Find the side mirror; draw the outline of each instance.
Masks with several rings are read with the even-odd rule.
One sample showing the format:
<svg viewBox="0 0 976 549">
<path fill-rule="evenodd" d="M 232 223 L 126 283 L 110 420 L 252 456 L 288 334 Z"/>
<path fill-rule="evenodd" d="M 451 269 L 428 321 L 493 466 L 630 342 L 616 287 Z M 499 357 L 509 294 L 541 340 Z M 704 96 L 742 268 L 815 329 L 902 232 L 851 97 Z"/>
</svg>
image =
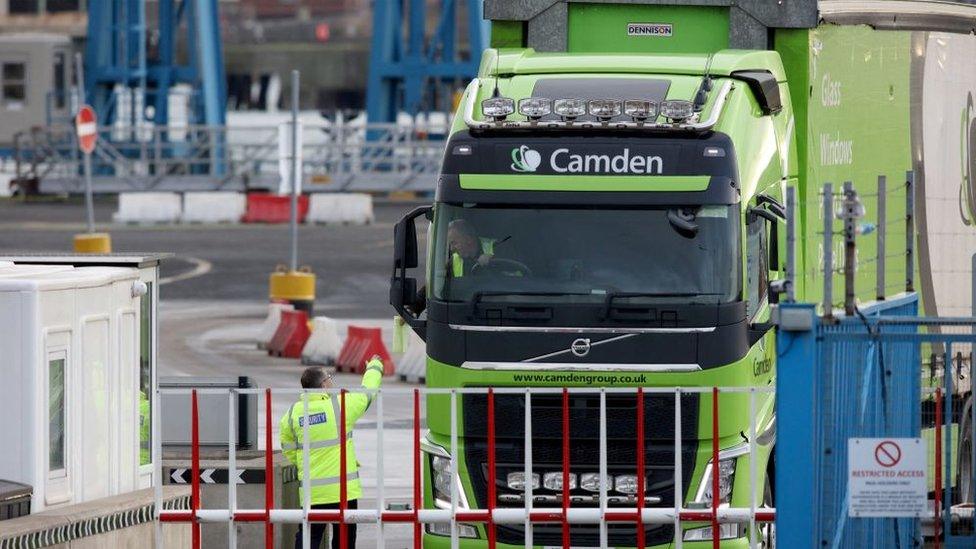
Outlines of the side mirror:
<svg viewBox="0 0 976 549">
<path fill-rule="evenodd" d="M 407 276 L 407 270 L 418 267 L 419 261 L 417 234 L 415 222 L 417 217 L 429 215 L 431 209 L 430 205 L 415 209 L 403 217 L 394 227 L 394 259 L 390 290 L 390 303 L 401 317 L 416 331 L 423 337 L 425 323 L 419 319 L 419 314 L 407 310 L 407 306 L 416 311 L 419 305 L 417 295 L 417 278 Z"/>
<path fill-rule="evenodd" d="M 415 220 L 420 214 L 414 215 L 418 211 L 415 210 L 400 220 L 394 227 L 394 269 L 405 269 L 416 268 L 418 265 L 418 251 L 417 236 Z M 418 208 L 418 210 L 422 210 L 426 208 Z"/>
<path fill-rule="evenodd" d="M 769 331 L 775 327 L 775 324 L 771 322 L 762 322 L 760 323 L 750 323 L 748 329 L 748 341 L 750 348 L 754 345 L 766 335 Z"/>
</svg>

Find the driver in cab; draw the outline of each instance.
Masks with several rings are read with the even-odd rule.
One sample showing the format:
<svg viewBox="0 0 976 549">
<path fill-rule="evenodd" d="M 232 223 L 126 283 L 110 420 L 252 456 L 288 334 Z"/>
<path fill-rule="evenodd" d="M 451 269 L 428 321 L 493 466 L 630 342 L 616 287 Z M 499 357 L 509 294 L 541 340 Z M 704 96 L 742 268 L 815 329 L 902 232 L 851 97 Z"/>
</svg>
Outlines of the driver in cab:
<svg viewBox="0 0 976 549">
<path fill-rule="evenodd" d="M 448 242 L 450 261 L 449 275 L 454 278 L 460 278 L 471 274 L 476 265 L 483 267 L 492 261 L 494 254 L 494 248 L 495 240 L 490 238 L 479 238 L 476 234 L 472 224 L 464 219 L 456 219 L 448 224 Z"/>
</svg>

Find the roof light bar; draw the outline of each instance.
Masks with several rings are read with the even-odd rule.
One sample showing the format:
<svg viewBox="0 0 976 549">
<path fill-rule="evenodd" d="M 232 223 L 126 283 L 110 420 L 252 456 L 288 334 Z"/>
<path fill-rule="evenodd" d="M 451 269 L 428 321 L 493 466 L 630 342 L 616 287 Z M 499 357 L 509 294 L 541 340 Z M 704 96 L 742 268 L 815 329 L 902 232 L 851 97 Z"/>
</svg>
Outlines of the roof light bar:
<svg viewBox="0 0 976 549">
<path fill-rule="evenodd" d="M 658 115 L 659 110 L 657 102 L 643 100 L 628 100 L 624 102 L 624 113 L 638 123 L 651 119 L 655 119 Z"/>
<path fill-rule="evenodd" d="M 492 97 L 482 101 L 482 112 L 484 116 L 493 118 L 497 122 L 504 121 L 507 117 L 515 112 L 515 103 L 513 99 L 505 97 Z"/>
<path fill-rule="evenodd" d="M 581 99 L 564 99 L 555 99 L 553 106 L 554 113 L 567 121 L 571 121 L 586 114 L 586 102 Z"/>
<path fill-rule="evenodd" d="M 520 99 L 518 103 L 518 112 L 530 120 L 538 120 L 547 115 L 552 114 L 552 101 L 547 98 L 532 97 Z"/>
<path fill-rule="evenodd" d="M 589 114 L 604 123 L 608 122 L 615 117 L 620 116 L 622 109 L 622 104 L 620 100 L 603 99 L 599 100 L 592 100 L 588 101 L 587 108 Z"/>
<path fill-rule="evenodd" d="M 610 129 L 631 130 L 658 132 L 702 132 L 712 130 L 717 123 L 734 85 L 732 80 L 720 80 L 711 105 L 706 105 L 707 119 L 701 120 L 705 113 L 695 113 L 692 101 L 669 100 L 659 103 L 643 100 L 628 100 L 621 103 L 623 113 L 633 120 L 622 120 L 582 121 L 576 120 L 587 113 L 588 101 L 568 98 L 552 100 L 550 113 L 559 116 L 561 120 L 540 120 L 544 116 L 531 117 L 544 111 L 545 98 L 535 98 L 541 102 L 523 104 L 519 101 L 519 110 L 528 120 L 507 120 L 508 116 L 515 113 L 515 103 L 513 99 L 501 97 L 487 99 L 482 102 L 483 120 L 475 120 L 478 92 L 482 84 L 478 79 L 473 79 L 466 91 L 466 99 L 461 111 L 465 124 L 473 130 L 515 130 L 520 129 L 553 130 L 567 128 L 603 131 Z M 657 122 L 659 114 L 668 120 Z M 607 114 L 606 110 L 596 109 L 602 114 Z M 609 112 L 614 112 L 611 104 Z"/>
<path fill-rule="evenodd" d="M 660 109 L 661 115 L 668 119 L 673 123 L 681 123 L 693 117 L 695 113 L 693 102 L 684 100 L 667 100 L 661 103 Z"/>
</svg>

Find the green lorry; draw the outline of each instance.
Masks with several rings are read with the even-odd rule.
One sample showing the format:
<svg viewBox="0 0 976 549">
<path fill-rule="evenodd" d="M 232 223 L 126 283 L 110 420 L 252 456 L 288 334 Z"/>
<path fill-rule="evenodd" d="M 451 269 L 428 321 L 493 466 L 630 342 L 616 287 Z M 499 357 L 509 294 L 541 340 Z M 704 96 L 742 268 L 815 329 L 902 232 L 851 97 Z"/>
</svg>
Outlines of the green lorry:
<svg viewBox="0 0 976 549">
<path fill-rule="evenodd" d="M 976 149 L 976 73 L 969 65 L 976 54 L 976 39 L 967 34 L 976 8 L 948 2 L 741 2 L 704 0 L 628 2 L 566 1 L 508 2 L 487 0 L 493 48 L 484 52 L 479 75 L 464 91 L 445 150 L 434 203 L 407 214 L 396 226 L 391 303 L 426 344 L 428 387 L 772 387 L 777 363 L 770 311 L 787 289 L 800 301 L 823 302 L 825 248 L 843 246 L 841 238 L 824 239 L 824 218 L 839 232 L 821 196 L 822 184 L 851 181 L 867 210 L 861 226 L 879 223 L 878 208 L 884 203 L 886 241 L 865 233 L 857 241 L 856 301 L 864 303 L 918 288 L 927 314 L 969 314 L 970 252 L 976 249 L 976 195 L 970 181 Z M 452 484 L 463 508 L 486 509 L 489 484 L 494 482 L 498 507 L 523 507 L 525 486 L 531 482 L 535 507 L 558 507 L 562 489 L 560 399 L 547 394 L 532 398 L 533 478 L 524 476 L 523 398 L 495 395 L 495 479 L 489 478 L 485 395 L 459 395 L 457 456 L 451 456 L 451 413 L 448 395 L 428 395 L 424 469 L 424 506 L 449 509 Z M 682 479 L 674 485 L 675 397 L 648 394 L 645 403 L 646 507 L 672 507 L 677 488 L 687 508 L 712 506 L 712 397 L 689 391 L 680 397 Z M 746 392 L 719 396 L 719 503 L 736 507 L 773 506 L 774 397 L 759 391 L 752 415 Z M 606 400 L 610 507 L 635 507 L 635 397 L 615 395 Z M 572 506 L 597 507 L 598 433 L 593 425 L 598 395 L 571 395 Z M 686 523 L 678 534 L 672 525 L 647 525 L 646 546 L 712 544 L 709 523 Z M 747 546 L 750 535 L 769 545 L 772 528 L 750 533 L 748 524 L 725 524 L 718 531 L 724 547 Z M 787 284 L 786 188 L 795 189 L 795 271 Z M 609 547 L 635 547 L 636 526 L 617 522 L 606 527 Z M 458 524 L 461 547 L 487 547 L 485 525 Z M 599 525 L 573 525 L 572 547 L 600 546 Z M 533 527 L 534 545 L 562 546 L 560 524 Z M 522 526 L 495 525 L 499 547 L 524 546 Z M 450 526 L 427 525 L 425 547 L 450 547 Z M 908 192 L 915 198 L 916 250 L 905 239 Z M 429 219 L 426 254 L 419 253 L 416 220 Z M 828 275 L 840 289 L 843 277 L 832 268 Z M 755 428 L 755 451 L 750 453 L 749 429 Z M 459 475 L 451 476 L 451 458 L 458 459 Z M 416 277 L 422 254 L 427 275 Z M 888 181 L 879 201 L 879 175 Z"/>
</svg>

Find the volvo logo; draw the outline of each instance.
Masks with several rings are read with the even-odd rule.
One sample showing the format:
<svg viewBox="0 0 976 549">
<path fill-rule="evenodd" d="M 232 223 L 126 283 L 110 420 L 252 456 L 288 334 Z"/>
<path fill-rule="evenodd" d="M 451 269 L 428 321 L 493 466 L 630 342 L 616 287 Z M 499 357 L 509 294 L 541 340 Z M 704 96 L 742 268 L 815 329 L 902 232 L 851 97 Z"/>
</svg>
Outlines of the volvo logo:
<svg viewBox="0 0 976 549">
<path fill-rule="evenodd" d="M 586 338 L 578 338 L 572 342 L 570 349 L 573 354 L 578 357 L 585 357 L 589 353 L 591 345 L 590 339 Z"/>
</svg>

